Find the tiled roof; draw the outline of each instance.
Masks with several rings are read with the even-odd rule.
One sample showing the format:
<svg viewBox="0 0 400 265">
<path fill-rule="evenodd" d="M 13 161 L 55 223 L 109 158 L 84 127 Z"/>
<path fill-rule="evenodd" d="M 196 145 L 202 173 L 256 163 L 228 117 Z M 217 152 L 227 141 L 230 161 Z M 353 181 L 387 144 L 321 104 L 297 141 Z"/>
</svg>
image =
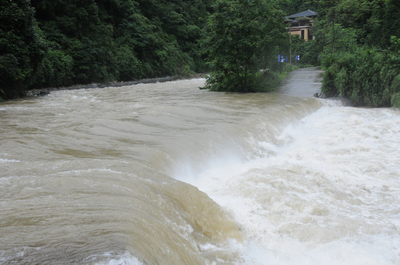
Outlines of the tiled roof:
<svg viewBox="0 0 400 265">
<path fill-rule="evenodd" d="M 307 9 L 309 10 L 305 11 L 295 14 L 289 16 L 287 17 L 291 19 L 295 18 L 302 17 L 307 17 L 314 16 L 318 15 L 318 13 L 314 11 Z"/>
</svg>

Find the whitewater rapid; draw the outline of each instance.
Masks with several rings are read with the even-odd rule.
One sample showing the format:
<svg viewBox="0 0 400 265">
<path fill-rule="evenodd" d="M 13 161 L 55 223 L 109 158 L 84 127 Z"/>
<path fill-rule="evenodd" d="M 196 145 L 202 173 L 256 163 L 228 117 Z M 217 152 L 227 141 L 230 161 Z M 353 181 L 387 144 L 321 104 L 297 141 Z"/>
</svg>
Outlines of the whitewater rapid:
<svg viewBox="0 0 400 265">
<path fill-rule="evenodd" d="M 319 110 L 295 123 L 288 125 L 274 143 L 264 142 L 259 143 L 265 150 L 265 156 L 248 162 L 231 164 L 224 167 L 204 172 L 193 183 L 234 216 L 247 238 L 247 244 L 237 246 L 243 254 L 241 263 L 246 264 L 400 264 L 400 126 L 400 111 L 389 109 L 371 109 L 344 107 L 322 106 Z"/>
</svg>

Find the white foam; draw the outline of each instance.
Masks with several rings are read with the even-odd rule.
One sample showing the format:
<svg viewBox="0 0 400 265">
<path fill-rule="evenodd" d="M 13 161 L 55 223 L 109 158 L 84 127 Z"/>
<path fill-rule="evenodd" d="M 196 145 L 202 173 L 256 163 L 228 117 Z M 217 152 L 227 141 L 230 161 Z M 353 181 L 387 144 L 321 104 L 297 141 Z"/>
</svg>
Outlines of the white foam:
<svg viewBox="0 0 400 265">
<path fill-rule="evenodd" d="M 139 259 L 132 255 L 128 252 L 122 253 L 124 254 L 119 254 L 111 253 L 107 252 L 100 255 L 91 256 L 85 259 L 85 261 L 88 261 L 96 259 L 104 259 L 101 261 L 99 261 L 93 264 L 97 265 L 143 265 L 143 263 L 139 261 Z"/>
<path fill-rule="evenodd" d="M 370 240 L 350 240 L 344 239 L 320 245 L 314 247 L 310 247 L 303 243 L 295 240 L 288 239 L 270 246 L 266 247 L 254 241 L 248 242 L 240 248 L 241 258 L 236 264 L 252 264 L 261 265 L 265 264 L 278 265 L 282 264 L 295 265 L 323 264 L 330 265 L 338 264 L 351 265 L 367 265 L 390 264 L 399 264 L 398 251 L 394 250 L 392 245 L 397 243 L 393 242 L 391 238 L 386 238 L 384 235 L 382 238 L 376 237 Z"/>
<path fill-rule="evenodd" d="M 318 100 L 322 106 L 332 107 L 336 107 L 351 106 L 351 105 L 350 101 L 344 98 L 331 98 L 325 99 L 319 98 Z"/>
<path fill-rule="evenodd" d="M 348 107 L 322 107 L 320 110 L 304 118 L 299 124 L 288 126 L 275 143 L 260 143 L 262 149 L 269 155 L 249 162 L 235 163 L 203 172 L 193 184 L 203 191 L 235 217 L 246 238 L 246 242 L 241 248 L 241 258 L 237 264 L 400 264 L 400 168 L 400 113 L 390 109 L 360 109 Z"/>
<path fill-rule="evenodd" d="M 7 159 L 1 159 L 0 157 L 0 162 L 5 163 L 19 163 L 20 161 L 19 160 Z"/>
</svg>

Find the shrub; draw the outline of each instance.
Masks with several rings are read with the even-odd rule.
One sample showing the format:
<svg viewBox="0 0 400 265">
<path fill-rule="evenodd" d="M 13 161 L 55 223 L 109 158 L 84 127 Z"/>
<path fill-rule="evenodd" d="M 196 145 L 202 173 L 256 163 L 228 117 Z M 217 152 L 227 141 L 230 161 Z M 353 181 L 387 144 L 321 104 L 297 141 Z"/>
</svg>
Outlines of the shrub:
<svg viewBox="0 0 400 265">
<path fill-rule="evenodd" d="M 391 105 L 396 108 L 400 108 L 400 93 L 396 93 L 392 95 L 391 98 Z"/>
<path fill-rule="evenodd" d="M 353 53 L 345 52 L 327 56 L 323 59 L 323 64 L 326 69 L 323 81 L 322 91 L 327 97 L 336 95 L 346 97 L 350 99 L 354 105 L 365 105 L 375 107 L 388 106 L 393 105 L 393 94 L 400 92 L 400 56 L 396 53 L 385 51 L 381 52 L 374 49 L 366 48 L 359 48 Z"/>
</svg>

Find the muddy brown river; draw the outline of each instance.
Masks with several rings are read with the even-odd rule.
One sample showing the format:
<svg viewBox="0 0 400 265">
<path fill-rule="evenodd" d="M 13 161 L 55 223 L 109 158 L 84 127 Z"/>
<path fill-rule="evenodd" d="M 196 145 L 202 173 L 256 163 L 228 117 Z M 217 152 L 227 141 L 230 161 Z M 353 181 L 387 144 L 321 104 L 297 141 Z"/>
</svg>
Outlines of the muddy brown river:
<svg viewBox="0 0 400 265">
<path fill-rule="evenodd" d="M 311 96 L 319 89 L 319 69 L 307 69 L 293 73 L 277 92 L 265 94 L 228 94 L 199 90 L 206 80 L 196 79 L 112 88 L 56 91 L 47 96 L 0 103 L 0 264 L 295 264 L 400 264 L 400 110 L 386 108 L 373 109 L 344 106 L 341 100 L 316 99 Z"/>
</svg>

